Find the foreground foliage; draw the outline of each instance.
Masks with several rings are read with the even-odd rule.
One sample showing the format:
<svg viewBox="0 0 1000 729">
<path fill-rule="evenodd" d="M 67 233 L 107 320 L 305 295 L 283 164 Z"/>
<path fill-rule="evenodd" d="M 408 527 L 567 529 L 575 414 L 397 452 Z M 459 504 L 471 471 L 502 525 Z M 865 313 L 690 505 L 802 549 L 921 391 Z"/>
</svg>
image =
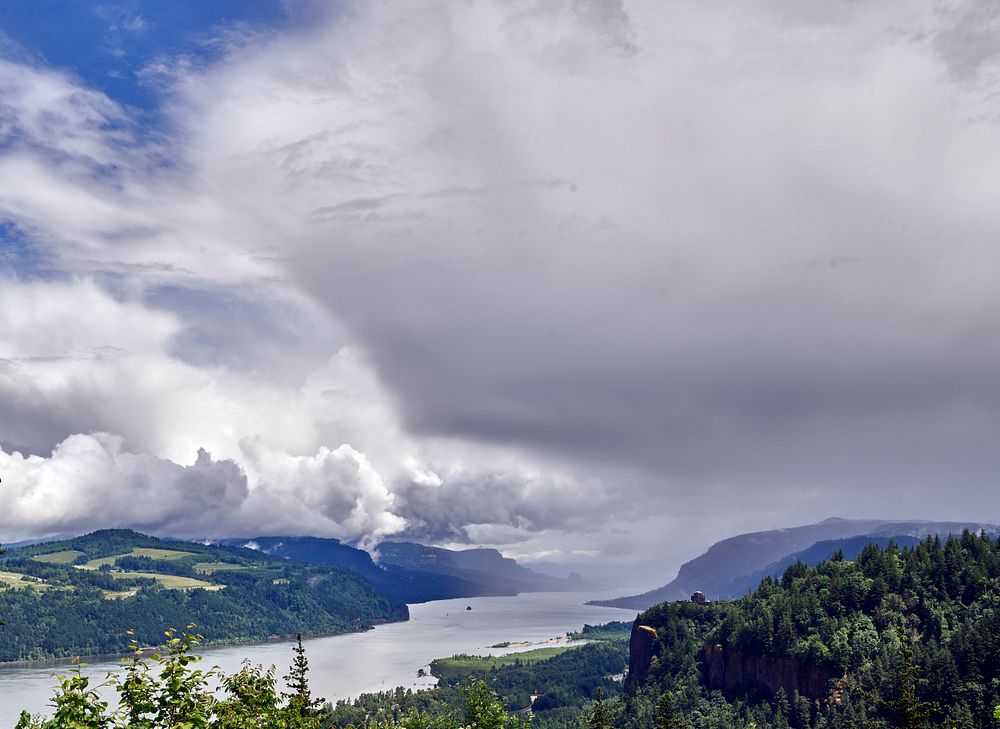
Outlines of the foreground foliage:
<svg viewBox="0 0 1000 729">
<path fill-rule="evenodd" d="M 203 670 L 193 665 L 200 659 L 193 653 L 201 637 L 190 632 L 179 635 L 170 630 L 163 652 L 146 657 L 135 643 L 133 656 L 124 659 L 121 671 L 108 675 L 106 685 L 113 688 L 121 704 L 113 710 L 79 670 L 62 678 L 53 702 L 55 711 L 50 719 L 23 713 L 16 729 L 319 729 L 330 722 L 308 686 L 308 666 L 301 640 L 297 641 L 285 693 L 278 690 L 273 669 L 246 663 L 238 673 L 226 676 L 215 669 Z M 383 729 L 456 729 L 461 726 L 471 729 L 524 729 L 528 722 L 507 712 L 485 682 L 471 682 L 462 689 L 463 710 L 450 717 L 432 720 L 415 710 L 393 722 L 362 723 Z M 221 684 L 223 696 L 219 699 L 212 690 L 213 681 Z"/>
</svg>

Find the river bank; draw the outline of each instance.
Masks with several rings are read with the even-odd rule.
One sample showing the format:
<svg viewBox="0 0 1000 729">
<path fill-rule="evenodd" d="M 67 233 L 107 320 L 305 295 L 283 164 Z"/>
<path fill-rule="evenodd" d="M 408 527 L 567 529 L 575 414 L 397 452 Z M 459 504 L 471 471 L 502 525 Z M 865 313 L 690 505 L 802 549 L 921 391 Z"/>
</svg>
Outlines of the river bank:
<svg viewBox="0 0 1000 729">
<path fill-rule="evenodd" d="M 431 660 L 463 653 L 475 655 L 512 653 L 526 647 L 490 648 L 501 642 L 539 644 L 590 624 L 633 619 L 636 611 L 583 605 L 586 600 L 606 595 L 594 592 L 564 593 L 528 593 L 519 596 L 468 598 L 410 605 L 410 620 L 385 624 L 364 632 L 313 638 L 304 641 L 310 662 L 311 682 L 315 693 L 330 701 L 355 697 L 363 693 L 386 690 L 401 686 L 416 689 L 433 687 L 437 680 L 429 673 Z M 21 709 L 48 714 L 55 685 L 52 667 L 33 666 L 0 670 L 0 729 L 14 726 Z M 280 676 L 293 657 L 290 640 L 246 645 L 213 647 L 200 651 L 204 667 L 219 666 L 225 673 L 237 672 L 245 658 L 265 666 L 276 665 Z M 95 685 L 103 682 L 106 673 L 121 666 L 119 660 L 96 661 L 80 669 Z M 114 694 L 107 686 L 97 690 L 111 700 Z"/>
<path fill-rule="evenodd" d="M 8 669 L 27 668 L 71 667 L 78 663 L 88 664 L 97 662 L 106 663 L 113 661 L 118 662 L 135 654 L 130 652 L 71 656 L 63 656 L 17 661 L 0 661 L 0 672 Z M 235 647 L 251 647 L 279 643 L 284 644 L 296 639 L 296 635 L 280 635 L 264 639 L 204 641 L 199 644 L 201 652 L 214 648 Z M 347 635 L 367 632 L 379 626 L 397 622 L 407 622 L 403 621 L 378 621 L 365 628 L 348 631 L 311 634 L 303 634 L 303 640 Z M 141 649 L 142 654 L 149 655 L 160 650 L 158 646 L 148 646 Z"/>
</svg>

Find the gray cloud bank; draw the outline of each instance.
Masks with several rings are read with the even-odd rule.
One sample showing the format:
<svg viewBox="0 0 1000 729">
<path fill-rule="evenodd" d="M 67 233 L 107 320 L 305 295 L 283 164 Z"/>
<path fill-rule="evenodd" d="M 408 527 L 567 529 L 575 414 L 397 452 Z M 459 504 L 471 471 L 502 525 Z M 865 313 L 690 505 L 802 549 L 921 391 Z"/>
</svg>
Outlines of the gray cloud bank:
<svg viewBox="0 0 1000 729">
<path fill-rule="evenodd" d="M 93 118 L 124 113 L 96 96 L 74 96 L 71 79 L 32 69 L 53 92 L 42 102 L 11 86 L 21 137 L 44 140 L 7 149 L 1 162 L 27 182 L 0 184 L 0 207 L 112 314 L 120 310 L 157 324 L 125 336 L 111 327 L 49 353 L 32 346 L 32 322 L 8 338 L 0 439 L 6 450 L 55 447 L 53 464 L 79 435 L 118 466 L 122 490 L 145 488 L 126 474 L 172 459 L 153 487 L 177 494 L 206 467 L 205 503 L 227 504 L 229 530 L 302 526 L 353 539 L 392 534 L 491 544 L 531 557 L 629 559 L 627 548 L 691 549 L 679 525 L 699 523 L 702 543 L 736 528 L 767 527 L 836 514 L 988 519 L 997 510 L 1000 344 L 1000 234 L 996 75 L 996 7 L 970 3 L 676 3 L 587 1 L 353 4 L 305 32 L 235 46 L 209 70 L 157 68 L 169 81 L 176 135 L 168 140 L 106 140 Z M 58 164 L 27 107 L 73 98 Z M 104 166 L 111 155 L 122 172 L 114 185 L 77 184 L 58 169 Z M 202 524 L 172 515 L 171 498 L 148 524 L 197 532 Z M 275 311 L 255 338 L 219 334 L 252 329 L 258 311 Z M 152 422 L 138 423 L 125 398 L 147 402 Z M 1 526 L 58 527 L 26 513 Z M 83 524 L 87 507 L 75 503 L 60 519 Z M 162 154 L 178 158 L 168 174 L 150 167 Z M 279 501 L 291 522 L 267 524 Z"/>
</svg>

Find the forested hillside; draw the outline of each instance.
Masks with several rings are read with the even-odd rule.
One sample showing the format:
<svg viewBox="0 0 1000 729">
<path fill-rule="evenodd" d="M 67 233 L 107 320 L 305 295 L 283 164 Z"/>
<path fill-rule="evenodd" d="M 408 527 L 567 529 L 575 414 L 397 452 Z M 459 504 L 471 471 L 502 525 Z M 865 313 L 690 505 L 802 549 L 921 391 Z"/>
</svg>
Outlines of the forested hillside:
<svg viewBox="0 0 1000 729">
<path fill-rule="evenodd" d="M 1000 546 L 991 537 L 968 533 L 942 541 L 931 537 L 910 549 L 869 545 L 852 563 L 836 557 L 813 568 L 800 564 L 790 566 L 779 580 L 765 579 L 755 593 L 735 602 L 714 604 L 663 603 L 638 616 L 633 631 L 628 692 L 617 709 L 618 723 L 626 727 L 650 727 L 657 715 L 672 714 L 679 723 L 667 726 L 827 728 L 940 726 L 979 729 L 994 726 L 994 708 L 1000 701 Z"/>
<path fill-rule="evenodd" d="M 52 657 L 127 652 L 132 629 L 141 645 L 157 645 L 166 627 L 196 624 L 207 642 L 234 642 L 266 639 L 271 636 L 344 632 L 364 629 L 378 622 L 407 619 L 407 607 L 382 596 L 363 578 L 345 569 L 291 562 L 243 549 L 230 549 L 156 539 L 125 530 L 107 530 L 70 540 L 10 550 L 0 558 L 0 616 L 7 624 L 0 632 L 0 662 Z"/>
</svg>

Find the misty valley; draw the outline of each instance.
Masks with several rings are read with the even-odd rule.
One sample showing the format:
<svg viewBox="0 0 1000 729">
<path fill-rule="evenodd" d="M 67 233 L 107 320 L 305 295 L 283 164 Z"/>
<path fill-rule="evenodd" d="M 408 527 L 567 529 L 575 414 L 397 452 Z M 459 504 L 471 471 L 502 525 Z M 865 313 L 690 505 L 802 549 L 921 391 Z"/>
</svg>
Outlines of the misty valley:
<svg viewBox="0 0 1000 729">
<path fill-rule="evenodd" d="M 367 553 L 333 539 L 262 537 L 208 543 L 157 539 L 129 530 L 107 530 L 61 541 L 11 546 L 0 559 L 0 697 L 0 721 L 21 727 L 171 726 L 181 715 L 209 726 L 401 727 L 520 726 L 640 729 L 653 726 L 822 728 L 876 726 L 991 727 L 1000 701 L 1000 527 L 983 524 L 830 519 L 810 526 L 733 536 L 685 564 L 671 584 L 633 597 L 601 597 L 578 576 L 561 579 L 530 570 L 489 550 L 448 550 L 404 542 L 380 544 L 378 563 Z"/>
</svg>

